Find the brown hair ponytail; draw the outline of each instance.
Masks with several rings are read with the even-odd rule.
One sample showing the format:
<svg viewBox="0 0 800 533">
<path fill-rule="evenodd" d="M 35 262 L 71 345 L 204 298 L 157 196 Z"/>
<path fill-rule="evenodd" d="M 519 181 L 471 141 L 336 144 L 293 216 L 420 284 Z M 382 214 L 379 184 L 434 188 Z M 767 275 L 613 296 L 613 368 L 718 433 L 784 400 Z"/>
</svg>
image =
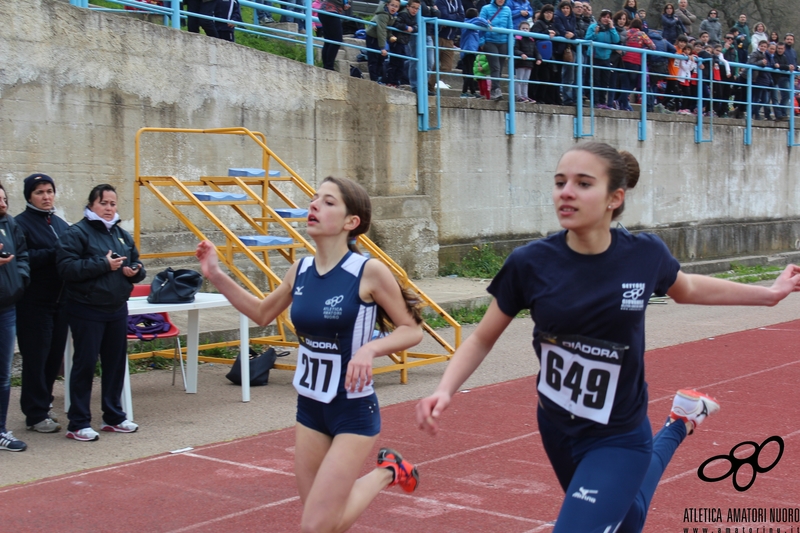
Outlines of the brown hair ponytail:
<svg viewBox="0 0 800 533">
<path fill-rule="evenodd" d="M 370 228 L 372 207 L 368 193 L 361 185 L 349 179 L 329 176 L 324 179 L 322 183 L 331 182 L 339 188 L 348 215 L 358 216 L 360 220 L 359 226 L 349 232 L 347 245 L 349 250 L 360 255 L 363 255 L 357 245 L 357 237 L 367 232 Z M 419 297 L 408 289 L 402 287 L 398 282 L 407 310 L 417 324 L 422 324 L 421 303 Z M 393 323 L 384 309 L 378 306 L 377 315 L 377 326 L 383 334 L 393 328 Z"/>
</svg>

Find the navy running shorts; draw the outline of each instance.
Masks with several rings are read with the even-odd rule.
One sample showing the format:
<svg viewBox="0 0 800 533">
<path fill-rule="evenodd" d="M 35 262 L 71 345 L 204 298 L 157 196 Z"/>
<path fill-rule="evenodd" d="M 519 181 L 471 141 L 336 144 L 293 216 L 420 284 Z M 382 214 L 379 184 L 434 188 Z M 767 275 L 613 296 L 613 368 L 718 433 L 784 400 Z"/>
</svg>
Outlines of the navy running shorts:
<svg viewBox="0 0 800 533">
<path fill-rule="evenodd" d="M 364 398 L 348 399 L 345 394 L 337 395 L 331 402 L 327 404 L 299 395 L 298 396 L 296 421 L 306 427 L 329 436 L 333 437 L 339 434 L 353 434 L 371 437 L 379 434 L 381 429 L 381 420 L 377 395 L 373 394 Z"/>
</svg>

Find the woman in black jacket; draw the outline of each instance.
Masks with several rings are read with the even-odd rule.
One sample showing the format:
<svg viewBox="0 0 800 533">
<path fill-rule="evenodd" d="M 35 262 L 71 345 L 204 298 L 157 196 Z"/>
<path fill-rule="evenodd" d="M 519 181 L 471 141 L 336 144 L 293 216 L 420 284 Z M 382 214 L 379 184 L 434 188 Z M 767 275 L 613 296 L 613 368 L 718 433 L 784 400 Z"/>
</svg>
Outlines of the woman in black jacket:
<svg viewBox="0 0 800 533">
<path fill-rule="evenodd" d="M 31 281 L 16 307 L 17 319 L 17 337 L 22 360 L 22 381 L 20 403 L 22 412 L 26 415 L 26 428 L 43 433 L 54 433 L 61 429 L 56 416 L 49 411 L 53 400 L 52 390 L 62 364 L 68 329 L 67 316 L 64 307 L 64 283 L 56 270 L 56 252 L 59 240 L 68 230 L 69 224 L 55 214 L 54 204 L 56 189 L 53 179 L 48 175 L 37 173 L 29 176 L 24 180 L 24 195 L 27 203 L 25 211 L 16 216 L 15 220 L 25 236 L 29 256 Z"/>
<path fill-rule="evenodd" d="M 10 388 L 16 321 L 15 304 L 22 295 L 29 279 L 29 266 L 24 235 L 11 216 L 7 214 L 8 207 L 6 191 L 0 183 L 0 450 L 19 452 L 27 448 L 26 444 L 13 436 L 12 432 L 7 430 L 6 421 L 10 395 Z"/>
<path fill-rule="evenodd" d="M 102 389 L 103 431 L 129 433 L 137 430 L 138 426 L 127 419 L 120 400 L 127 361 L 127 301 L 132 291 L 133 284 L 144 279 L 146 274 L 142 265 L 138 260 L 138 252 L 131 236 L 119 226 L 116 191 L 111 185 L 103 184 L 92 189 L 83 219 L 71 227 L 62 240 L 57 255 L 58 270 L 66 284 L 67 301 L 66 308 L 74 346 L 73 366 L 70 376 L 70 408 L 68 414 L 69 423 L 66 437 L 81 441 L 95 441 L 100 435 L 91 428 L 90 399 L 95 366 L 99 354 L 102 367 Z"/>
<path fill-rule="evenodd" d="M 543 63 L 534 67 L 531 78 L 540 83 L 530 85 L 528 96 L 540 103 L 555 105 L 560 105 L 560 85 L 561 79 L 560 66 L 549 61 L 552 57 L 552 41 L 550 41 L 549 54 L 542 54 Z M 531 31 L 536 34 L 548 35 L 552 37 L 556 35 L 554 20 L 554 7 L 550 4 L 546 4 L 542 9 Z M 535 96 L 533 93 L 535 87 Z"/>
</svg>

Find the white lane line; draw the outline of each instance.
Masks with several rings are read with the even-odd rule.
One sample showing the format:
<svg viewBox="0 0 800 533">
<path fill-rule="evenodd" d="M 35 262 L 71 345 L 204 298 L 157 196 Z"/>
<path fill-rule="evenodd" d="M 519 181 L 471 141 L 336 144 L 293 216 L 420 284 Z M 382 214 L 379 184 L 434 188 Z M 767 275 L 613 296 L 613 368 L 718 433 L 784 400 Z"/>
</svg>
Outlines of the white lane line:
<svg viewBox="0 0 800 533">
<path fill-rule="evenodd" d="M 189 531 L 209 525 L 239 517 L 252 513 L 293 502 L 299 500 L 299 496 L 296 496 L 284 499 L 234 513 L 218 517 L 213 519 L 198 523 L 168 532 L 169 533 L 180 533 Z"/>
<path fill-rule="evenodd" d="M 675 475 L 668 478 L 662 479 L 658 485 L 663 484 L 678 480 L 692 474 L 696 474 L 697 469 L 692 469 Z M 781 438 L 785 440 L 795 436 L 800 435 L 800 430 L 796 430 Z M 746 448 L 743 452 L 747 452 Z"/>
<path fill-rule="evenodd" d="M 472 512 L 502 518 L 539 525 L 546 525 L 546 521 L 517 516 L 479 508 L 460 505 L 429 498 L 424 498 L 391 492 L 384 493 L 390 496 L 412 500 L 418 503 L 442 507 L 453 510 Z"/>
<path fill-rule="evenodd" d="M 180 456 L 187 457 L 192 457 L 225 464 L 242 468 L 256 470 L 263 472 L 276 474 L 294 477 L 294 473 L 287 472 L 270 468 L 232 461 L 190 453 L 184 453 Z"/>
<path fill-rule="evenodd" d="M 138 461 L 106 467 L 65 476 L 51 478 L 14 486 L 0 490 L 0 494 L 56 482 L 66 481 L 83 477 L 98 473 L 108 472 L 167 458 L 174 456 L 168 454 L 148 458 Z"/>
<path fill-rule="evenodd" d="M 492 443 L 462 451 L 426 461 L 415 463 L 416 466 L 427 465 L 465 455 L 509 443 L 528 438 L 539 434 L 539 431 L 535 431 L 530 433 Z"/>
<path fill-rule="evenodd" d="M 710 383 L 703 385 L 697 386 L 696 389 L 700 390 L 728 383 L 766 373 L 785 368 L 800 363 L 800 360 L 799 360 L 768 368 L 747 374 L 730 378 L 716 382 Z M 671 395 L 652 399 L 648 402 L 650 403 L 674 398 L 674 393 Z"/>
</svg>

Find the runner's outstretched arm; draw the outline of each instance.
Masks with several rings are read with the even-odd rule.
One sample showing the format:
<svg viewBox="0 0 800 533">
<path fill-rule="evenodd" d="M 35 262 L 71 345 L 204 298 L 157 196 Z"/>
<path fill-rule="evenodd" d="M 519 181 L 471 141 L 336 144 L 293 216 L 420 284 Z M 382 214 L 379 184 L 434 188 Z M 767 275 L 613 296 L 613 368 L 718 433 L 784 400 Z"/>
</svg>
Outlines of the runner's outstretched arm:
<svg viewBox="0 0 800 533">
<path fill-rule="evenodd" d="M 770 287 L 743 284 L 696 274 L 687 274 L 679 272 L 675 282 L 666 293 L 677 303 L 712 305 L 733 305 L 774 306 L 793 292 L 800 291 L 800 266 L 789 264 Z"/>
<path fill-rule="evenodd" d="M 282 283 L 262 300 L 251 294 L 238 284 L 219 268 L 218 258 L 214 245 L 208 241 L 203 241 L 197 246 L 196 256 L 200 262 L 203 275 L 220 291 L 237 310 L 263 327 L 270 323 L 291 304 L 292 298 L 291 293 L 297 267 L 297 262 L 291 266 Z"/>
<path fill-rule="evenodd" d="M 433 435 L 438 432 L 438 418 L 449 405 L 452 397 L 458 389 L 472 374 L 482 362 L 494 345 L 497 340 L 513 319 L 501 311 L 494 299 L 474 332 L 461 345 L 451 359 L 435 392 L 430 396 L 421 400 L 417 405 L 416 410 L 417 422 L 420 428 Z"/>
</svg>

